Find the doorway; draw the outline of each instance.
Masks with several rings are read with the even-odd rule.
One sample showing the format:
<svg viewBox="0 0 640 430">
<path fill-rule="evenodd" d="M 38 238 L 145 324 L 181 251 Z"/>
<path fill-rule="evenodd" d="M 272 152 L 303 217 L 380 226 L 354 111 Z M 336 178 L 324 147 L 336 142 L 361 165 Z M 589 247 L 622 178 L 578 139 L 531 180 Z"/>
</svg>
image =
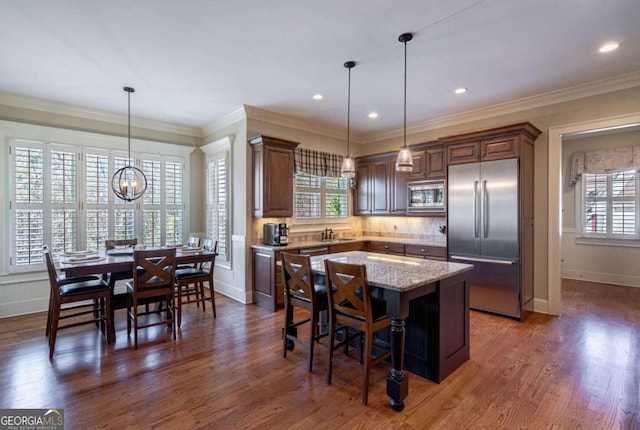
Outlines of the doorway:
<svg viewBox="0 0 640 430">
<path fill-rule="evenodd" d="M 548 300 L 547 313 L 554 315 L 560 315 L 561 297 L 561 272 L 562 218 L 562 186 L 563 182 L 562 149 L 562 137 L 571 134 L 576 134 L 598 132 L 610 129 L 640 125 L 640 113 L 589 121 L 549 128 L 548 137 L 549 141 L 548 156 L 548 195 L 547 200 L 548 216 L 548 250 L 547 254 L 548 280 Z"/>
</svg>

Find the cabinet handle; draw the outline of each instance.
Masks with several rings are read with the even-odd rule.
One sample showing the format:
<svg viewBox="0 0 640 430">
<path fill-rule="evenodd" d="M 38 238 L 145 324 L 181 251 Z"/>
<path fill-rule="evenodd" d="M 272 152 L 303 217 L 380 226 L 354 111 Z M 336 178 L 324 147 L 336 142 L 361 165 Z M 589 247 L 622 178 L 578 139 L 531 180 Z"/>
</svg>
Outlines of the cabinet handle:
<svg viewBox="0 0 640 430">
<path fill-rule="evenodd" d="M 384 249 L 388 249 L 390 247 L 388 245 L 384 245 Z"/>
<path fill-rule="evenodd" d="M 422 247 L 420 251 L 422 252 L 426 252 L 427 251 L 423 248 Z"/>
</svg>

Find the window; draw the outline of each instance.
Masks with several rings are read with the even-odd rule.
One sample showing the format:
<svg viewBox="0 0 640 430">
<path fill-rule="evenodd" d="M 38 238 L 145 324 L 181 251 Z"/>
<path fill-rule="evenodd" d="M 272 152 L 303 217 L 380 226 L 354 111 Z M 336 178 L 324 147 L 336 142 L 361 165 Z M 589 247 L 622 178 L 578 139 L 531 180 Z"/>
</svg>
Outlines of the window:
<svg viewBox="0 0 640 430">
<path fill-rule="evenodd" d="M 583 237 L 615 239 L 638 239 L 639 224 L 637 210 L 639 201 L 638 194 L 638 170 L 633 170 L 606 174 L 597 174 L 583 173 L 582 175 L 581 232 Z"/>
<path fill-rule="evenodd" d="M 111 177 L 116 170 L 127 165 L 130 161 L 118 151 L 72 144 L 63 144 L 14 138 L 9 138 L 10 167 L 7 178 L 11 184 L 10 214 L 9 221 L 11 234 L 7 263 L 11 271 L 40 270 L 44 261 L 42 251 L 43 245 L 47 244 L 55 256 L 61 252 L 82 249 L 102 249 L 107 238 L 125 238 L 138 237 L 140 243 L 154 245 L 181 244 L 184 233 L 185 204 L 184 200 L 185 186 L 184 182 L 185 160 L 177 156 L 136 154 L 143 160 L 140 164 L 149 182 L 147 191 L 142 199 L 132 202 L 126 202 L 115 197 L 111 189 Z"/>
<path fill-rule="evenodd" d="M 348 202 L 349 178 L 339 178 L 315 176 L 303 173 L 297 173 L 294 179 L 294 218 L 319 223 L 344 221 L 348 216 Z"/>
<path fill-rule="evenodd" d="M 229 239 L 228 235 L 229 225 L 229 189 L 228 152 L 225 151 L 210 155 L 207 162 L 206 179 L 206 236 L 218 241 L 218 259 L 222 261 L 229 261 Z"/>
</svg>

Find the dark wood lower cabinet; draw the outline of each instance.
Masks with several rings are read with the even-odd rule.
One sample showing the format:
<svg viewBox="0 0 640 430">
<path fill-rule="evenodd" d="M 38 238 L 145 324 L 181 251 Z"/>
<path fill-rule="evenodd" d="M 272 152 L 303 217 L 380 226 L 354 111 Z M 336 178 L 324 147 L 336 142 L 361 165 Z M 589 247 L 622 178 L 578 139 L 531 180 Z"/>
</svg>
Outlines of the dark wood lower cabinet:
<svg viewBox="0 0 640 430">
<path fill-rule="evenodd" d="M 404 369 L 435 382 L 439 383 L 470 358 L 469 306 L 469 289 L 464 277 L 459 275 L 438 282 L 435 292 L 409 301 L 409 315 L 405 322 L 405 342 Z M 389 333 L 382 331 L 376 335 L 376 342 L 387 342 L 389 338 Z"/>
</svg>

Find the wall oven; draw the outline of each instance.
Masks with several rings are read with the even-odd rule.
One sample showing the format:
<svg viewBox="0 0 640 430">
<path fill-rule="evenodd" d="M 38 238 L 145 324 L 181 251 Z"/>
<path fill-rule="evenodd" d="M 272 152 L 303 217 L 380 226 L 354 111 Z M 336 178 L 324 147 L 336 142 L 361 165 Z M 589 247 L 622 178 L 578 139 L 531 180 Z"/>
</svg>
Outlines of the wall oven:
<svg viewBox="0 0 640 430">
<path fill-rule="evenodd" d="M 408 212 L 445 212 L 445 180 L 431 180 L 429 181 L 408 182 Z"/>
</svg>

